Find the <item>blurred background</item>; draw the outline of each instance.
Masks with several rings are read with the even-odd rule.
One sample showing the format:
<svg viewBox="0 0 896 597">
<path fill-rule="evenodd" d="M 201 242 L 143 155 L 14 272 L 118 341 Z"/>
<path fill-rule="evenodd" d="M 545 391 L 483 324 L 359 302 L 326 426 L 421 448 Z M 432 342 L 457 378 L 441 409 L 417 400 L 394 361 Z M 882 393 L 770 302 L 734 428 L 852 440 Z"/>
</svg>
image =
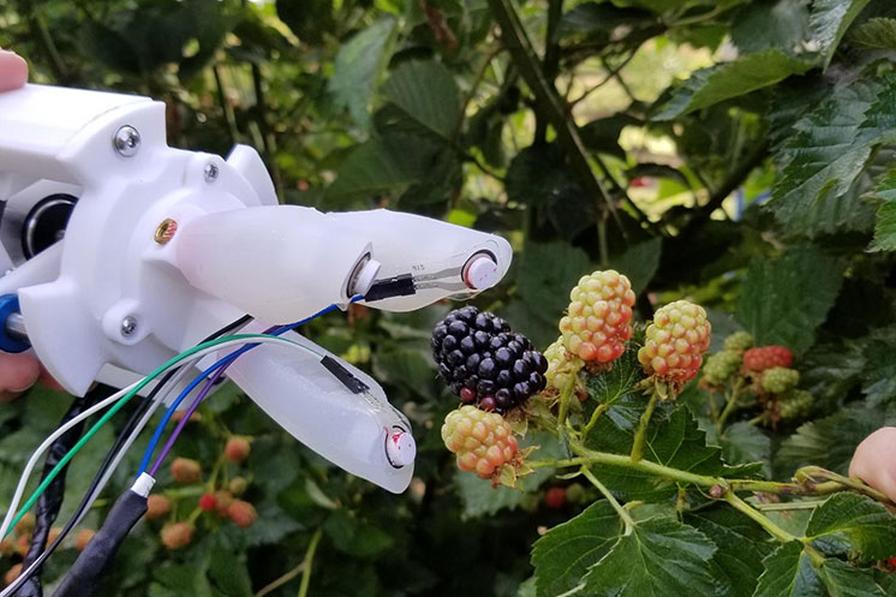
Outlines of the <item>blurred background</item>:
<svg viewBox="0 0 896 597">
<path fill-rule="evenodd" d="M 819 105 L 842 93 L 860 68 L 876 65 L 893 40 L 862 45 L 849 36 L 846 56 L 812 42 L 809 1 L 579 0 L 7 0 L 0 1 L 0 44 L 29 60 L 32 82 L 145 94 L 167 103 L 168 142 L 175 147 L 226 154 L 236 142 L 257 147 L 272 173 L 281 200 L 332 211 L 387 206 L 505 235 L 518 253 L 507 281 L 475 302 L 499 313 L 542 348 L 554 340 L 570 286 L 591 270 L 611 266 L 629 275 L 638 294 L 638 318 L 649 319 L 656 303 L 687 296 L 708 306 L 718 338 L 742 325 L 767 342 L 782 342 L 815 359 L 806 366 L 827 415 L 852 402 L 881 368 L 862 359 L 864 342 L 894 343 L 892 296 L 892 258 L 864 252 L 874 232 L 874 203 L 864 198 L 892 155 L 885 146 L 866 156 L 856 172 L 783 172 L 795 153 L 787 144 Z M 420 449 L 415 480 L 407 494 L 395 497 L 333 468 L 287 436 L 232 387 L 210 399 L 175 451 L 202 463 L 205 486 L 160 482 L 178 520 L 195 517 L 198 495 L 240 476 L 259 517 L 247 530 L 210 515 L 199 515 L 192 545 L 171 551 L 159 541 L 161 520 L 145 523 L 128 541 L 107 580 L 105 595 L 295 595 L 303 573 L 313 566 L 308 595 L 515 595 L 530 574 L 529 549 L 540 530 L 564 520 L 570 512 L 544 504 L 545 471 L 526 478 L 523 491 L 492 490 L 486 481 L 458 476 L 438 434 L 443 416 L 456 404 L 437 380 L 429 351 L 430 328 L 451 306 L 439 305 L 416 313 L 392 316 L 358 307 L 315 323 L 307 335 L 373 374 L 412 420 Z M 0 408 L 0 496 L 8 496 L 26 454 L 58 420 L 68 400 L 40 387 L 23 400 Z M 106 429 L 69 474 L 70 491 L 77 492 L 114 434 Z M 245 463 L 216 465 L 230 433 L 252 437 L 251 455 Z M 753 436 L 731 458 L 769 460 L 780 440 Z M 817 176 L 846 180 L 831 209 L 810 205 L 823 190 Z M 721 63 L 738 65 L 707 89 L 701 75 L 681 85 L 693 72 Z M 888 1 L 871 2 L 854 23 L 895 16 Z M 77 555 L 71 548 L 53 558 L 44 578 L 55 578 Z M 803 458 L 834 458 L 825 445 L 804 446 L 786 465 Z M 887 419 L 869 411 L 854 437 Z M 831 365 L 848 347 L 855 360 L 848 371 Z M 791 190 L 810 202 L 787 208 Z M 4 567 L 15 561 L 15 546 L 6 545 Z M 774 193 L 778 210 L 760 208 Z M 816 462 L 843 470 L 839 461 Z"/>
</svg>

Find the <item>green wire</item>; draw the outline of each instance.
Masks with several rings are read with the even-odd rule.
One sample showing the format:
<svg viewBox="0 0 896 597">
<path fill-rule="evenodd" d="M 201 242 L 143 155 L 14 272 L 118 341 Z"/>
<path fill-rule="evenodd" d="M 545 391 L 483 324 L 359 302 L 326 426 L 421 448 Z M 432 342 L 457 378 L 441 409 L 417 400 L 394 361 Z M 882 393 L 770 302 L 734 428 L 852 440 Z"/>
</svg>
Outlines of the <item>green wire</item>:
<svg viewBox="0 0 896 597">
<path fill-rule="evenodd" d="M 79 440 L 63 457 L 49 473 L 26 501 L 10 524 L 6 532 L 5 538 L 32 507 L 53 480 L 67 464 L 99 430 L 106 423 L 135 395 L 144 387 L 154 379 L 170 368 L 196 353 L 207 348 L 235 340 L 256 340 L 260 338 L 269 338 L 273 336 L 263 334 L 237 334 L 224 337 L 197 345 L 173 357 L 141 380 L 136 386 L 113 405 Z"/>
</svg>

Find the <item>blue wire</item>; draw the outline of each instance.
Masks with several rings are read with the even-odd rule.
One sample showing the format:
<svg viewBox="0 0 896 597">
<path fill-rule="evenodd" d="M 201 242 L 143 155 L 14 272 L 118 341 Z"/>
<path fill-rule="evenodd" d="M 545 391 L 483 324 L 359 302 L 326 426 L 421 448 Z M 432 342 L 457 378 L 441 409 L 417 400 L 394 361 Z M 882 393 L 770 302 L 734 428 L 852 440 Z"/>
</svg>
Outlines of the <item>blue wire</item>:
<svg viewBox="0 0 896 597">
<path fill-rule="evenodd" d="M 139 477 L 148 467 L 165 428 L 176 410 L 186 397 L 201 383 L 220 368 L 228 366 L 244 353 L 258 346 L 259 342 L 245 345 L 233 352 L 223 357 L 195 377 L 168 408 L 155 430 L 140 463 L 137 475 Z M 272 336 L 278 336 L 297 327 L 301 326 L 319 317 L 329 313 L 339 308 L 338 304 L 333 304 L 300 321 L 278 327 L 268 333 Z M 353 303 L 363 299 L 361 295 L 356 295 L 348 302 Z"/>
</svg>

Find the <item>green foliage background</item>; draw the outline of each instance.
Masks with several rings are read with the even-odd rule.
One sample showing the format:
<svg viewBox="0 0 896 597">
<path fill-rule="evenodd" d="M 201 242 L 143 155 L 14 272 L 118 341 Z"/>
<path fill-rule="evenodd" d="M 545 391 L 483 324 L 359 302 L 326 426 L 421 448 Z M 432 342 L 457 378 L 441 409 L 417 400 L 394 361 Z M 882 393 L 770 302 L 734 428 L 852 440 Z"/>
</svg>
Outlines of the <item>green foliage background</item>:
<svg viewBox="0 0 896 597">
<path fill-rule="evenodd" d="M 769 432 L 736 422 L 718 441 L 729 465 L 757 461 L 781 479 L 808 462 L 844 472 L 853 448 L 866 433 L 896 419 L 894 272 L 896 241 L 896 172 L 891 170 L 896 128 L 896 7 L 889 0 L 301 0 L 251 3 L 237 0 L 10 0 L 0 6 L 0 46 L 13 48 L 30 60 L 34 82 L 145 93 L 168 103 L 168 141 L 175 146 L 225 154 L 234 143 L 248 143 L 262 151 L 283 201 L 337 210 L 385 205 L 507 235 L 518 255 L 506 282 L 476 302 L 499 312 L 542 347 L 554 339 L 568 289 L 581 275 L 603 265 L 628 273 L 638 293 L 637 317 L 649 320 L 656 303 L 686 296 L 708 307 L 718 337 L 742 327 L 762 342 L 791 345 L 806 387 L 817 397 L 811 421 Z M 359 310 L 315 324 L 310 336 L 373 372 L 413 421 L 420 451 L 416 479 L 409 492 L 398 498 L 339 472 L 289 438 L 235 391 L 218 393 L 177 450 L 212 466 L 229 432 L 255 437 L 249 466 L 224 472 L 247 475 L 260 519 L 248 532 L 201 517 L 195 545 L 171 554 L 160 548 L 152 523 L 135 531 L 110 574 L 104 594 L 249 595 L 301 564 L 314 534 L 320 532 L 309 595 L 528 595 L 536 591 L 529 549 L 540 533 L 578 512 L 547 510 L 539 499 L 551 471 L 526 479 L 525 492 L 497 489 L 458 474 L 438 435 L 441 419 L 454 404 L 436 381 L 428 350 L 428 331 L 449 305 L 440 305 L 401 317 Z M 819 595 L 839 584 L 856 586 L 854 594 L 880 594 L 888 585 L 850 579 L 838 563 L 823 571 L 829 585 L 782 587 L 755 579 L 771 546 L 755 528 L 720 519 L 735 513 L 695 512 L 678 531 L 659 518 L 638 525 L 621 552 L 587 571 L 589 592 L 621 581 L 638 546 L 656 536 L 669 538 L 668 552 L 654 553 L 656 567 L 671 557 L 716 562 L 715 577 L 671 578 L 665 590 L 750 595 Z M 8 496 L 25 454 L 61 414 L 66 399 L 37 389 L 26 400 L 0 409 L 0 496 Z M 785 543 L 771 565 L 782 578 L 803 565 L 801 551 Z M 111 431 L 75 466 L 73 492 L 111 437 Z M 198 496 L 189 489 L 170 490 L 180 498 L 178 517 L 188 516 Z M 75 558 L 70 549 L 55 558 L 46 575 L 50 580 Z M 735 562 L 745 541 L 757 550 L 740 577 Z M 613 515 L 604 501 L 581 514 L 596 519 Z M 553 589 L 539 579 L 538 595 L 574 587 L 561 578 Z M 270 594 L 296 594 L 298 577 Z"/>
</svg>

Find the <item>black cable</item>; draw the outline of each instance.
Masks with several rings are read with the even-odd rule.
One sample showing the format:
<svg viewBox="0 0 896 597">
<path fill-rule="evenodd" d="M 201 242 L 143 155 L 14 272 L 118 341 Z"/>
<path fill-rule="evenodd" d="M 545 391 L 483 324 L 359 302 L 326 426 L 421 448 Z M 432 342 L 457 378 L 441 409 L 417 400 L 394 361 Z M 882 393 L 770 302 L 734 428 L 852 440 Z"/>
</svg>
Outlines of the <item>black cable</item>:
<svg viewBox="0 0 896 597">
<path fill-rule="evenodd" d="M 107 453 L 76 511 L 63 528 L 58 537 L 36 559 L 37 565 L 30 574 L 22 578 L 16 579 L 15 583 L 21 586 L 15 595 L 23 597 L 41 597 L 42 591 L 39 578 L 42 567 L 45 562 L 72 531 L 88 507 L 90 499 L 111 464 L 138 423 L 159 393 L 177 372 L 180 368 L 175 368 L 165 374 L 131 415 L 113 445 Z M 248 324 L 254 318 L 249 315 L 245 315 L 203 339 L 200 343 L 211 341 L 230 333 Z M 25 588 L 24 584 L 35 585 L 37 592 L 22 592 Z M 29 564 L 23 564 L 23 570 L 28 569 Z M 46 540 L 45 536 L 41 542 L 41 548 Z M 32 583 L 33 578 L 37 583 Z"/>
<path fill-rule="evenodd" d="M 68 466 L 67 464 L 53 480 L 38 500 L 34 526 L 29 547 L 22 564 L 24 569 L 38 558 L 46 543 L 50 530 L 58 515 L 64 498 Z M 43 469 L 41 480 L 45 479 L 64 456 L 82 436 L 85 420 L 71 428 L 50 445 Z M 108 394 L 108 387 L 97 386 L 82 397 L 76 397 L 60 421 L 58 427 L 62 426 L 78 416 Z M 31 582 L 23 586 L 26 590 L 21 594 L 27 596 L 41 596 L 38 578 L 31 578 L 37 582 L 36 588 Z"/>
</svg>

